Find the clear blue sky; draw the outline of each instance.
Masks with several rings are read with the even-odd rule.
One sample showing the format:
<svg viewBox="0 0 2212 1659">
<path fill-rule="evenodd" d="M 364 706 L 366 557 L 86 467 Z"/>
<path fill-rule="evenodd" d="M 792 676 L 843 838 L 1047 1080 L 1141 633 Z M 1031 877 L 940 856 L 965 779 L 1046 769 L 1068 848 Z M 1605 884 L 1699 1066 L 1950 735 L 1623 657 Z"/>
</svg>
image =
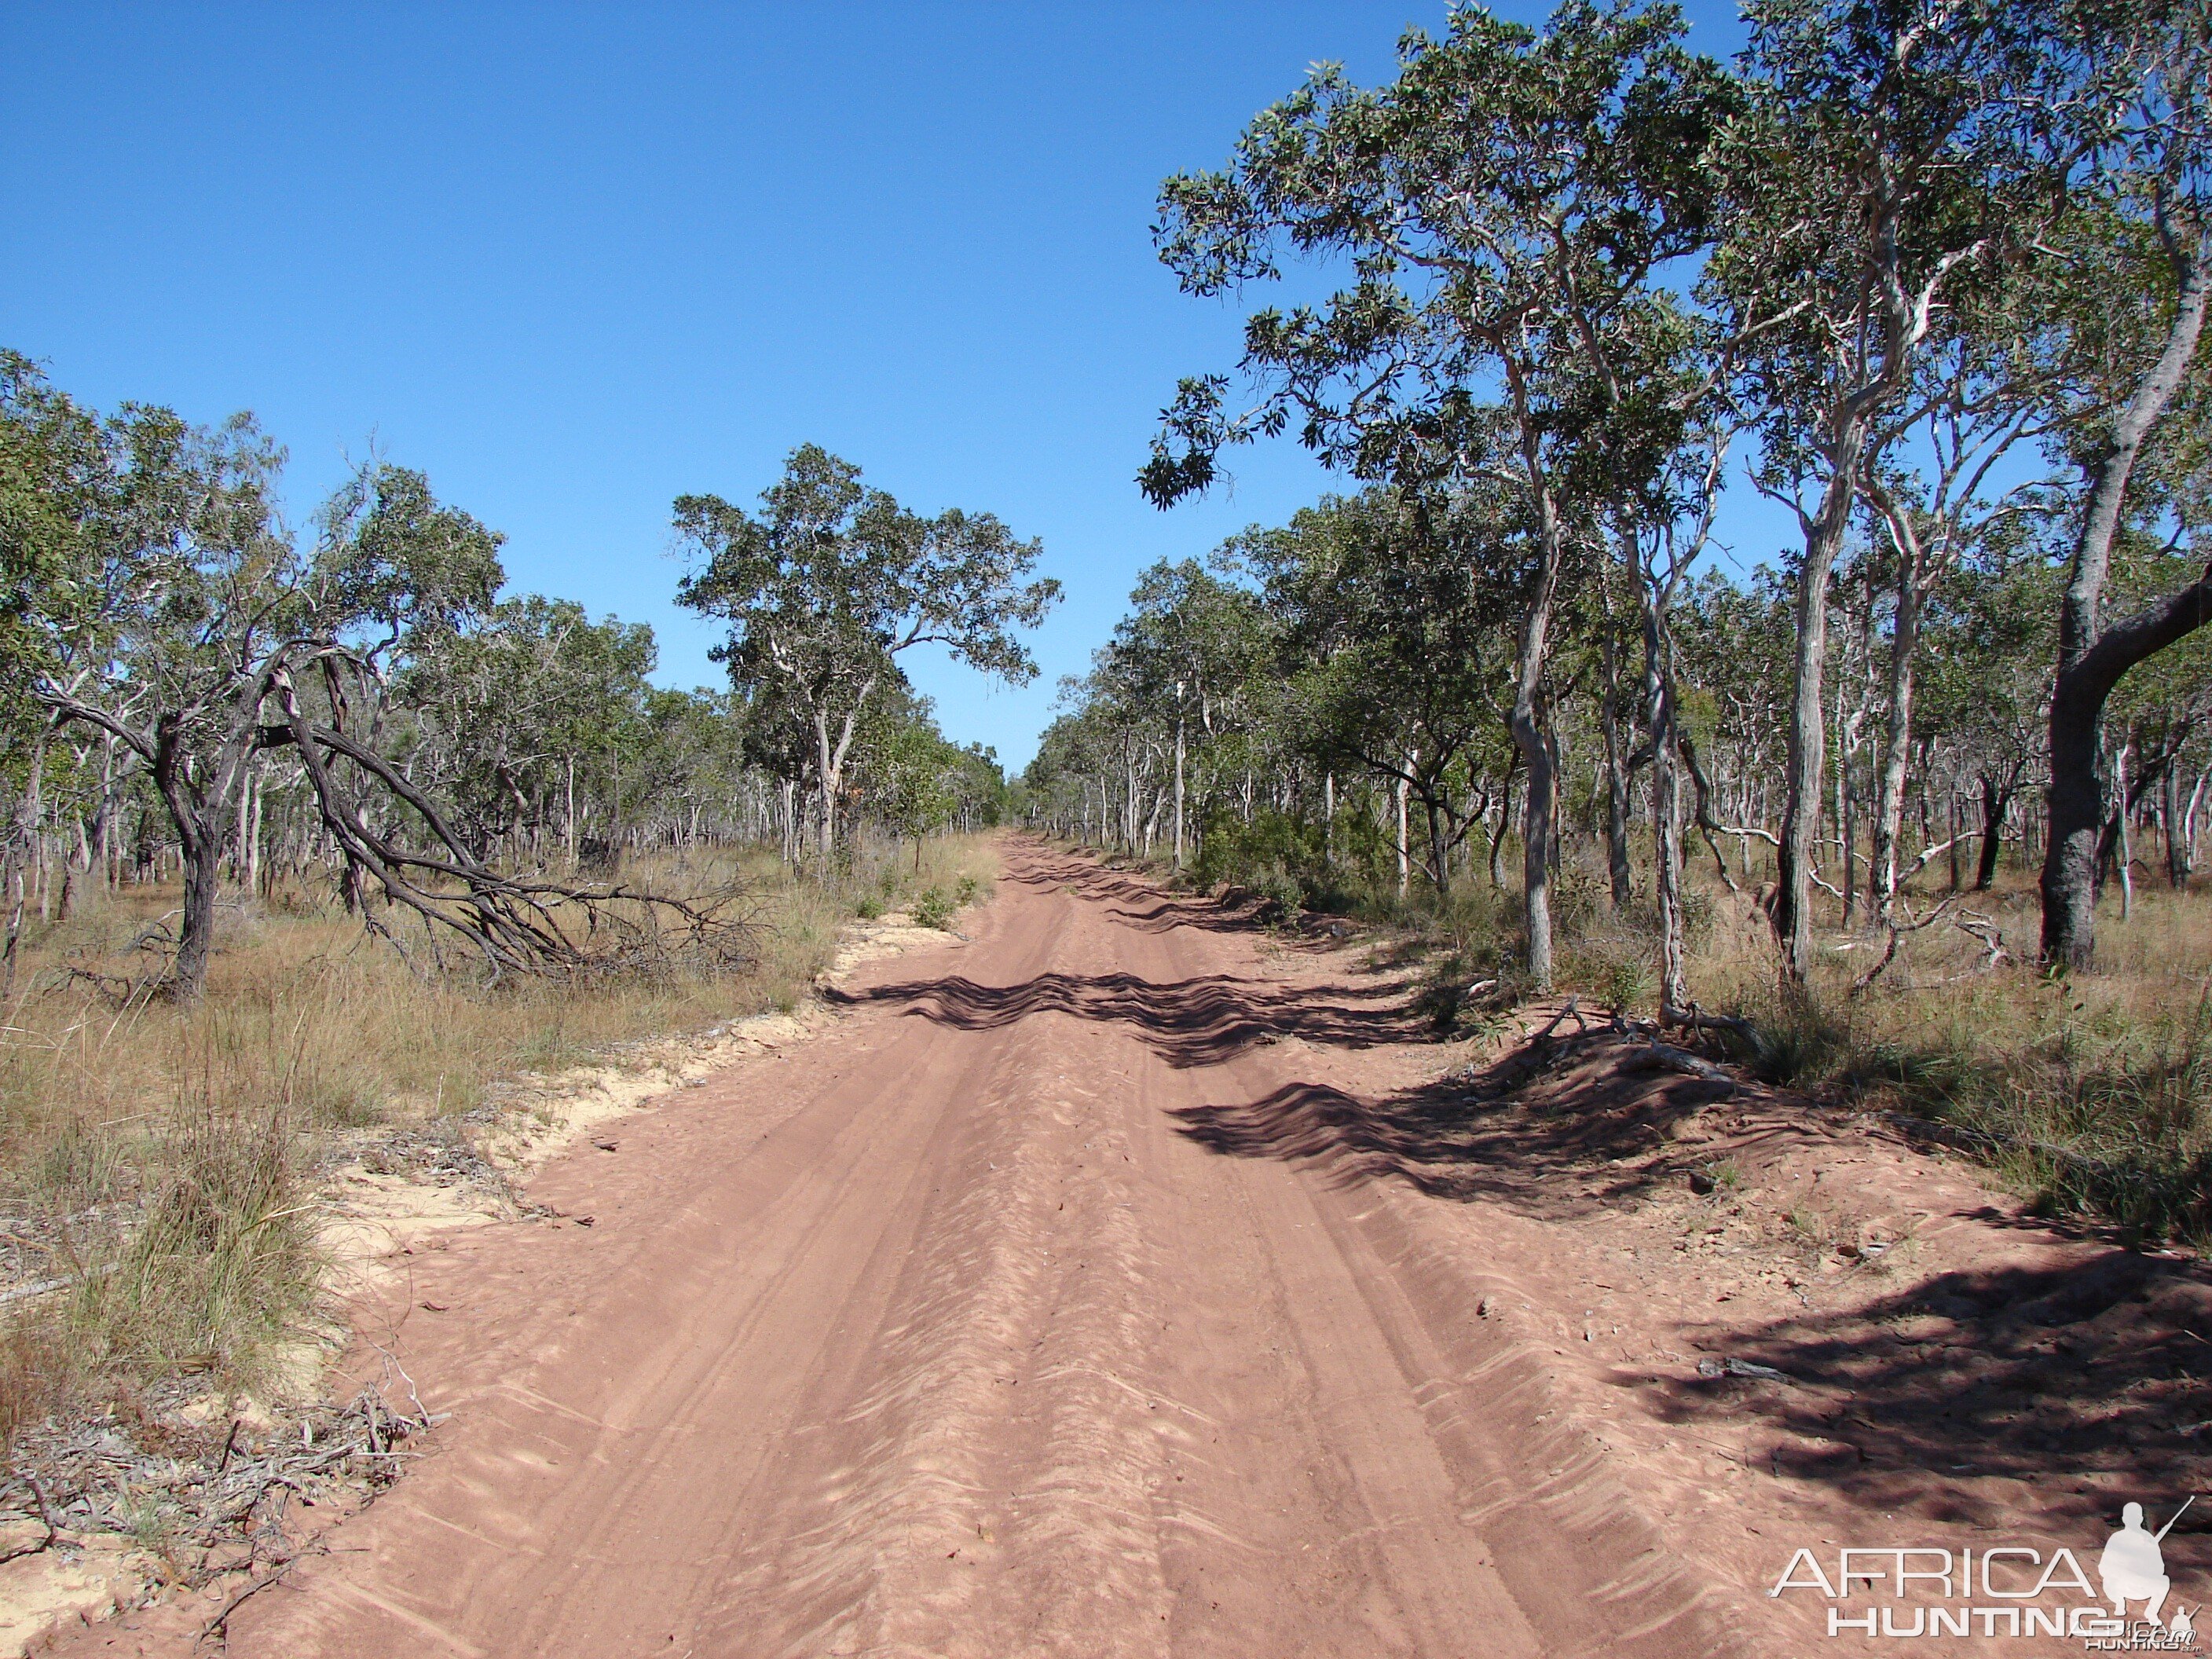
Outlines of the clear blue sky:
<svg viewBox="0 0 2212 1659">
<path fill-rule="evenodd" d="M 1438 3 L 638 7 L 25 5 L 0 0 L 0 179 L 10 222 L 0 267 L 0 342 L 46 362 L 58 385 L 104 408 L 126 398 L 168 404 L 199 421 L 251 408 L 292 453 L 289 498 L 300 518 L 372 442 L 507 535 L 509 582 L 654 625 L 667 684 L 716 684 L 707 626 L 674 606 L 669 503 L 687 490 L 750 501 L 799 441 L 823 443 L 915 508 L 991 510 L 1043 544 L 1068 597 L 1035 641 L 1040 681 L 1012 691 L 941 661 L 915 666 L 950 734 L 1025 762 L 1063 674 L 1083 672 L 1145 563 L 1202 553 L 1247 522 L 1279 521 L 1329 483 L 1289 442 L 1240 455 L 1233 495 L 1158 514 L 1130 482 L 1177 375 L 1234 363 L 1237 313 L 1180 296 L 1148 241 L 1156 185 L 1174 169 L 1218 164 L 1247 118 L 1324 58 L 1381 80 L 1404 25 L 1441 26 Z M 1741 38 L 1728 0 L 1702 0 L 1692 39 L 1723 53 Z"/>
</svg>

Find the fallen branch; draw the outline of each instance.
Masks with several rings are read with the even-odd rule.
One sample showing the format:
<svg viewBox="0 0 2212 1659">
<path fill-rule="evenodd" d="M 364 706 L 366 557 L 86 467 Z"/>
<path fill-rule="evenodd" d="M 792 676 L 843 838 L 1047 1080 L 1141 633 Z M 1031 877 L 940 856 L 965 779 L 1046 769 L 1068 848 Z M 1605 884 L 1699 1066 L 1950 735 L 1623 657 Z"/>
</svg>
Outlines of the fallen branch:
<svg viewBox="0 0 2212 1659">
<path fill-rule="evenodd" d="M 15 1470 L 16 1477 L 24 1481 L 33 1495 L 41 1522 L 46 1528 L 45 1536 L 38 1541 L 21 1546 L 0 1554 L 0 1565 L 40 1553 L 66 1540 L 64 1533 L 56 1522 L 44 1489 L 35 1477 L 24 1470 Z"/>
<path fill-rule="evenodd" d="M 1901 890 L 1927 867 L 1929 864 L 1954 847 L 1978 836 L 1979 831 L 1957 836 L 1923 848 L 1911 866 L 1896 878 L 1895 886 Z"/>
<path fill-rule="evenodd" d="M 1739 1085 L 1733 1075 L 1710 1061 L 1683 1049 L 1662 1043 L 1655 1038 L 1647 1040 L 1645 1050 L 1652 1065 L 1698 1079 L 1721 1090 L 1724 1097 L 1734 1093 Z"/>
<path fill-rule="evenodd" d="M 1943 900 L 1926 916 L 1917 921 L 1898 921 L 1894 908 L 1887 922 L 1887 942 L 1881 958 L 1854 983 L 1850 994 L 1855 997 L 1865 993 L 1891 964 L 1897 955 L 1900 940 L 1905 934 L 1922 931 L 1941 921 L 1959 899 L 1954 895 Z"/>
<path fill-rule="evenodd" d="M 1662 1027 L 1678 1027 L 1697 1032 L 1710 1030 L 1727 1032 L 1748 1040 L 1756 1038 L 1756 1029 L 1752 1022 L 1737 1017 L 1714 1014 L 1705 1012 L 1693 1001 L 1685 1009 L 1669 1006 L 1662 1009 L 1660 1022 Z"/>
<path fill-rule="evenodd" d="M 1969 973 L 1977 974 L 1991 970 L 2008 955 L 2003 945 L 2002 933 L 1994 917 L 1965 910 L 1954 923 L 1955 927 L 1982 943 L 1985 953 L 1982 963 Z"/>
<path fill-rule="evenodd" d="M 1578 1007 L 1579 995 L 1570 995 L 1563 1006 L 1543 1028 L 1529 1038 L 1531 1045 L 1549 1041 L 1559 1026 L 1571 1015 L 1577 1022 L 1578 1033 L 1586 1032 L 1589 1027 Z"/>
</svg>

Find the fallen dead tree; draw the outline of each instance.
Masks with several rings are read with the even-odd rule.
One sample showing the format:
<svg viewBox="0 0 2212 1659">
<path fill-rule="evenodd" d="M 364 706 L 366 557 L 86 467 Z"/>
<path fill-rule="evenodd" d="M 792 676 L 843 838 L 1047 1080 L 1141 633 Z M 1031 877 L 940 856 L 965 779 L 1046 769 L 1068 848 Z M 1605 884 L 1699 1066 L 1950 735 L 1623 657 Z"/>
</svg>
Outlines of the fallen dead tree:
<svg viewBox="0 0 2212 1659">
<path fill-rule="evenodd" d="M 322 822 L 346 860 L 349 877 L 373 882 L 389 905 L 421 920 L 427 948 L 444 967 L 448 939 L 463 942 L 495 979 L 510 974 L 586 975 L 734 970 L 753 964 L 757 932 L 744 890 L 732 884 L 697 897 L 683 897 L 617 884 L 580 884 L 501 872 L 477 859 L 433 800 L 386 757 L 334 726 L 308 720 L 287 676 L 280 676 L 274 689 L 285 718 L 280 730 L 302 762 Z M 373 829 L 363 791 L 343 775 L 349 767 L 357 779 L 379 787 L 410 812 L 427 838 L 418 843 Z M 400 936 L 364 904 L 363 917 L 371 929 L 404 950 Z"/>
</svg>

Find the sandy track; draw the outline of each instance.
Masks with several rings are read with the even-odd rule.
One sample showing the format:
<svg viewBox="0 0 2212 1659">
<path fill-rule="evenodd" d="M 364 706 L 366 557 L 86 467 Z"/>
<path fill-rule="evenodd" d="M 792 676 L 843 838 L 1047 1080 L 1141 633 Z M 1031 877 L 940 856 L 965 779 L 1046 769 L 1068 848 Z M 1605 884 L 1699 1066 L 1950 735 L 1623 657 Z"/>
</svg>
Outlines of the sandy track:
<svg viewBox="0 0 2212 1659">
<path fill-rule="evenodd" d="M 1561 1423 L 1532 1351 L 1472 1311 L 1480 1288 L 1464 1262 L 1423 1233 L 1418 1194 L 1321 1164 L 1224 1155 L 1206 1145 L 1207 1120 L 1302 1085 L 1315 1058 L 1396 1036 L 1395 1006 L 1371 987 L 1269 977 L 1255 937 L 1089 863 L 1019 844 L 973 942 L 864 968 L 840 1034 L 732 1070 L 623 1128 L 613 1154 L 585 1146 L 548 1167 L 532 1190 L 569 1224 L 496 1231 L 425 1257 L 380 1333 L 453 1420 L 410 1478 L 231 1620 L 231 1651 L 248 1656 L 1041 1655 L 1665 1655 L 1735 1651 L 1734 1622 L 1644 1522 L 1586 1435 Z"/>
</svg>

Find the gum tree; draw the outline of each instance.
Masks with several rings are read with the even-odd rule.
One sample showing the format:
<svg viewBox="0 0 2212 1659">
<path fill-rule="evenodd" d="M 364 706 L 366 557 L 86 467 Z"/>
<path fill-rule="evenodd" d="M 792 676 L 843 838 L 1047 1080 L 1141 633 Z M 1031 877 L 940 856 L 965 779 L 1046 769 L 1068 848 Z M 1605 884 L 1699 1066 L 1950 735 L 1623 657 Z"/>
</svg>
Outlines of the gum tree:
<svg viewBox="0 0 2212 1659">
<path fill-rule="evenodd" d="M 1709 292 L 1787 322 L 1763 331 L 1743 354 L 1740 397 L 1758 418 L 1759 487 L 1795 510 L 1803 540 L 1795 571 L 1796 637 L 1775 921 L 1787 976 L 1802 981 L 1813 962 L 1810 901 L 1826 759 L 1822 712 L 1830 580 L 1852 523 L 1864 479 L 1883 471 L 1875 444 L 1957 293 L 2018 252 L 2052 212 L 2065 168 L 2052 160 L 2051 100 L 2069 91 L 2045 6 L 2027 0 L 1760 0 L 1747 9 L 1753 36 L 1746 58 L 1754 102 L 1733 125 L 1721 154 L 1734 191 L 1730 233 L 1708 269 Z"/>
<path fill-rule="evenodd" d="M 2078 474 L 2049 719 L 2049 837 L 2041 877 L 2043 959 L 2052 967 L 2082 970 L 2094 966 L 2094 902 L 2113 788 L 2102 727 L 2107 702 L 2129 672 L 2212 620 L 2212 568 L 2160 592 L 2116 604 L 2114 565 L 2134 541 L 2148 550 L 2200 538 L 2212 515 L 2203 497 L 2208 387 L 2202 348 L 2212 252 L 2212 49 L 2202 7 L 2151 5 L 2109 42 L 2127 90 L 2111 131 L 2099 133 L 2098 165 L 2069 253 L 2075 288 L 2063 322 L 2069 386 L 2079 422 L 2069 455 Z"/>
<path fill-rule="evenodd" d="M 1189 293 L 1209 296 L 1280 278 L 1293 258 L 1343 273 L 1344 284 L 1318 304 L 1256 310 L 1247 320 L 1242 367 L 1257 397 L 1232 412 L 1222 375 L 1184 380 L 1139 483 L 1162 507 L 1212 484 L 1223 447 L 1290 428 L 1327 463 L 1365 478 L 1419 483 L 1440 450 L 1453 472 L 1503 482 L 1520 495 L 1531 552 L 1518 612 L 1508 723 L 1528 778 L 1522 819 L 1524 916 L 1530 980 L 1547 989 L 1553 970 L 1550 888 L 1558 758 L 1548 726 L 1545 682 L 1556 610 L 1590 515 L 1561 488 L 1573 449 L 1588 439 L 1589 381 L 1606 376 L 1610 343 L 1662 267 L 1703 247 L 1709 236 L 1703 191 L 1689 187 L 1726 100 L 1719 71 L 1680 48 L 1680 15 L 1670 6 L 1598 6 L 1576 0 L 1538 33 L 1472 7 L 1454 11 L 1445 37 L 1407 36 L 1396 80 L 1375 90 L 1355 87 L 1333 65 L 1253 120 L 1225 170 L 1170 178 L 1161 191 L 1160 253 Z"/>
<path fill-rule="evenodd" d="M 838 805 L 855 738 L 872 697 L 903 677 L 896 659 L 918 645 L 939 644 L 959 661 L 1014 684 L 1026 684 L 1037 671 L 1016 630 L 1036 626 L 1060 595 L 1057 580 L 1030 580 L 1042 544 L 1018 539 L 994 515 L 952 509 L 933 519 L 911 514 L 885 492 L 863 487 L 859 468 L 811 444 L 791 452 L 782 477 L 763 492 L 757 514 L 711 495 L 679 496 L 673 509 L 678 538 L 697 561 L 678 591 L 681 604 L 728 623 L 730 633 L 716 652 L 740 692 L 773 694 L 801 713 L 811 739 L 820 798 L 817 843 L 825 865 L 836 857 Z"/>
<path fill-rule="evenodd" d="M 182 1000 L 199 994 L 211 951 L 222 860 L 235 836 L 241 792 L 258 755 L 289 750 L 301 765 L 324 825 L 343 853 L 349 895 L 358 902 L 365 881 L 429 923 L 465 934 L 496 969 L 568 955 L 567 941 L 544 921 L 539 900 L 482 865 L 382 749 L 386 695 L 396 665 L 414 645 L 482 611 L 499 582 L 498 537 L 465 514 L 437 503 L 422 474 L 381 464 L 366 467 L 331 501 L 309 544 L 286 533 L 273 501 L 281 453 L 246 416 L 210 432 L 192 428 L 166 410 L 130 405 L 100 425 L 69 536 L 52 548 L 54 567 L 31 607 L 31 622 L 48 647 L 28 689 L 53 726 L 85 727 L 109 735 L 141 765 L 177 836 L 185 881 L 173 955 L 160 989 Z M 385 827 L 391 802 L 416 820 L 412 833 Z"/>
</svg>

